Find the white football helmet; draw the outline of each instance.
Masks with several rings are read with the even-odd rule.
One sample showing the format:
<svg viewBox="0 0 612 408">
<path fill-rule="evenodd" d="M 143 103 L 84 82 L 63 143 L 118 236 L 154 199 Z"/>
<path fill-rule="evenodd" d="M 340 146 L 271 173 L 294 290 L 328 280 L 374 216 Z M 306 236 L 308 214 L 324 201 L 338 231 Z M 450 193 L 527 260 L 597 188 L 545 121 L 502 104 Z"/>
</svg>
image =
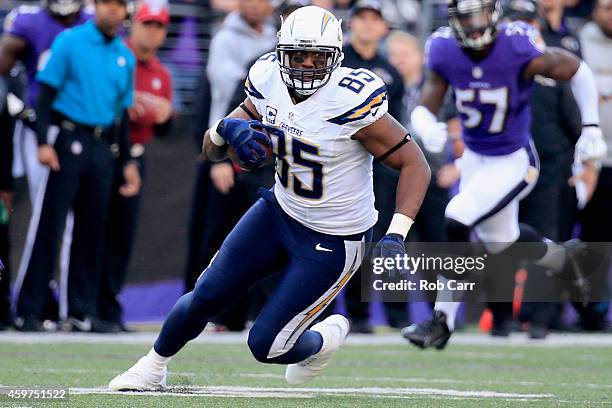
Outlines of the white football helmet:
<svg viewBox="0 0 612 408">
<path fill-rule="evenodd" d="M 279 41 L 276 49 L 281 75 L 286 86 L 292 89 L 297 93 L 304 96 L 312 95 L 315 91 L 325 85 L 329 80 L 333 71 L 339 67 L 343 58 L 342 47 L 342 37 L 341 21 L 328 11 L 320 7 L 314 6 L 306 6 L 298 9 L 292 13 L 282 23 L 281 29 L 278 33 Z M 324 62 L 321 67 L 317 66 L 313 68 L 291 68 L 291 56 L 300 52 L 314 52 L 322 54 Z"/>
</svg>

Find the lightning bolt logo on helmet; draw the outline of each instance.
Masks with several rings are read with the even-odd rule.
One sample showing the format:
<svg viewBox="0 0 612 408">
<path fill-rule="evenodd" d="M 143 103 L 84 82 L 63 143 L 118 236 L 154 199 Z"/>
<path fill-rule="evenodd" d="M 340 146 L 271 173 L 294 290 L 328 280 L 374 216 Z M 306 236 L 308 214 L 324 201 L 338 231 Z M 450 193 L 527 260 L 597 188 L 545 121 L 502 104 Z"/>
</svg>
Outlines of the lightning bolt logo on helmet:
<svg viewBox="0 0 612 408">
<path fill-rule="evenodd" d="M 276 50 L 282 78 L 286 86 L 303 96 L 311 95 L 318 89 L 327 84 L 333 71 L 339 67 L 343 58 L 342 47 L 342 37 L 341 20 L 336 19 L 330 12 L 318 7 L 311 6 L 300 8 L 289 16 L 286 21 L 282 21 L 282 25 L 278 34 L 279 40 Z M 311 69 L 299 68 L 292 68 L 290 62 L 291 54 L 298 51 L 320 53 L 322 64 Z M 320 24 L 312 24 L 313 21 L 320 21 Z"/>
</svg>

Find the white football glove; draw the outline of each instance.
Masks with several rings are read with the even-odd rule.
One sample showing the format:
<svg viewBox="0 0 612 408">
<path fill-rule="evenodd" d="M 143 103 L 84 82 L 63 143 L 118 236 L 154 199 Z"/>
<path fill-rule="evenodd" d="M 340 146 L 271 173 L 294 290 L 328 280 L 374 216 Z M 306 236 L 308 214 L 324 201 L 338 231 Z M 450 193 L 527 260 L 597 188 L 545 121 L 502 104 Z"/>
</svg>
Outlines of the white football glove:
<svg viewBox="0 0 612 408">
<path fill-rule="evenodd" d="M 439 153 L 443 151 L 446 145 L 447 139 L 448 137 L 447 124 L 443 122 L 436 122 L 436 123 L 423 130 L 419 135 L 422 141 L 425 148 L 429 151 L 433 153 Z"/>
<path fill-rule="evenodd" d="M 580 164 L 591 160 L 599 163 L 605 156 L 607 151 L 607 146 L 600 128 L 596 126 L 586 126 L 588 127 L 583 127 L 582 132 L 575 146 L 574 162 Z"/>
<path fill-rule="evenodd" d="M 436 116 L 429 111 L 426 107 L 419 105 L 412 110 L 411 117 L 411 124 L 416 134 L 422 141 L 425 149 L 433 153 L 439 153 L 443 151 L 448 137 L 447 127 L 446 123 L 438 122 Z"/>
</svg>

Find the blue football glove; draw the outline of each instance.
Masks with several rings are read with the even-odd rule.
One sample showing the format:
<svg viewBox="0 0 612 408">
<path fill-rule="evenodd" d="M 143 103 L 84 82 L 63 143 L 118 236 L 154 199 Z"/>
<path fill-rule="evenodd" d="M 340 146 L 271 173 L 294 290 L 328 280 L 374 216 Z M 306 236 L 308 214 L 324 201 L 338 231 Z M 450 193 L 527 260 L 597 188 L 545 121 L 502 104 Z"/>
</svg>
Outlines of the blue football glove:
<svg viewBox="0 0 612 408">
<path fill-rule="evenodd" d="M 398 256 L 402 259 L 401 263 L 403 264 L 403 260 L 406 253 L 405 245 L 403 237 L 401 235 L 392 233 L 384 236 L 378 243 L 373 251 L 372 260 L 376 258 L 391 258 L 394 260 L 394 264 L 393 268 L 387 270 L 390 277 L 395 277 L 398 273 L 401 275 L 407 271 L 395 262 Z"/>
<path fill-rule="evenodd" d="M 270 138 L 264 129 L 268 131 L 270 127 L 262 124 L 261 122 L 254 120 L 247 121 L 242 119 L 228 118 L 221 120 L 217 128 L 217 133 L 226 140 L 229 145 L 232 146 L 240 161 L 250 167 L 255 167 L 268 158 L 266 151 L 262 145 L 271 147 L 272 143 Z"/>
</svg>

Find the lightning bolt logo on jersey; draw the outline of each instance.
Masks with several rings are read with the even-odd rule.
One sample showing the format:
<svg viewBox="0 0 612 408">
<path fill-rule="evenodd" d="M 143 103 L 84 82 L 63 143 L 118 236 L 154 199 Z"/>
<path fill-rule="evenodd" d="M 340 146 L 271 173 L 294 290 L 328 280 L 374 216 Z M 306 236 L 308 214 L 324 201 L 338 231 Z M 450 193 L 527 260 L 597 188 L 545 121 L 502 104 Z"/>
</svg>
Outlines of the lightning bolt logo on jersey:
<svg viewBox="0 0 612 408">
<path fill-rule="evenodd" d="M 542 55 L 544 45 L 538 32 L 526 23 L 515 22 L 499 26 L 499 33 L 491 50 L 484 58 L 478 61 L 471 59 L 468 55 L 458 44 L 449 27 L 438 29 L 431 37 L 426 46 L 428 68 L 439 75 L 454 88 L 456 105 L 461 117 L 463 139 L 468 147 L 476 153 L 496 156 L 509 154 L 527 145 L 530 138 L 529 132 L 531 120 L 529 101 L 533 81 L 528 81 L 521 78 L 524 67 L 532 60 Z"/>
<path fill-rule="evenodd" d="M 373 123 L 385 114 L 388 108 L 386 88 L 383 81 L 369 70 L 340 67 L 334 70 L 328 83 L 303 102 L 294 104 L 282 79 L 275 53 L 270 53 L 261 57 L 250 70 L 245 86 L 245 92 L 267 124 L 279 127 L 284 133 L 284 137 L 274 137 L 274 150 L 277 157 L 277 171 L 274 192 L 281 207 L 290 216 L 309 228 L 319 232 L 336 235 L 348 235 L 363 232 L 372 227 L 377 221 L 372 184 L 372 157 L 359 142 L 350 138 L 359 130 Z"/>
</svg>

